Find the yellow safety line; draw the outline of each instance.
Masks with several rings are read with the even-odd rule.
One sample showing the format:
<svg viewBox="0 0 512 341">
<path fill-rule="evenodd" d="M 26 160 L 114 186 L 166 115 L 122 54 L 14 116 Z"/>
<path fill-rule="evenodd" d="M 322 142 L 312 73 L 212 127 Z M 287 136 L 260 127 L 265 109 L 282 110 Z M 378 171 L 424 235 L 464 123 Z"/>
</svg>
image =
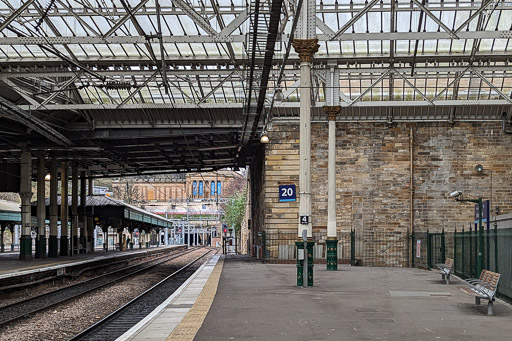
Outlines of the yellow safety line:
<svg viewBox="0 0 512 341">
<path fill-rule="evenodd" d="M 216 293 L 223 265 L 223 259 L 219 259 L 219 260 L 206 283 L 197 300 L 178 325 L 166 339 L 166 341 L 182 341 L 193 340 L 202 324 L 210 308 Z"/>
</svg>

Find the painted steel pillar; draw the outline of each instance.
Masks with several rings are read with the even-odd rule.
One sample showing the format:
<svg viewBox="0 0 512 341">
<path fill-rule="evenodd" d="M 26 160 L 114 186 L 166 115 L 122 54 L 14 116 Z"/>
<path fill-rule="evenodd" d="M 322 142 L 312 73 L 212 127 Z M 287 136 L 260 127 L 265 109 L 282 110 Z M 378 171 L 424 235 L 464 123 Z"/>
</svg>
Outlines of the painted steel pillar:
<svg viewBox="0 0 512 341">
<path fill-rule="evenodd" d="M 45 188 L 46 164 L 45 158 L 43 155 L 38 157 L 37 178 L 37 213 L 38 235 L 36 241 L 36 258 L 46 258 L 47 254 L 46 225 L 46 221 Z"/>
<path fill-rule="evenodd" d="M 299 223 L 298 230 L 298 236 L 302 236 L 302 230 L 306 227 L 308 239 L 312 237 L 311 204 L 311 64 L 313 55 L 318 49 L 318 39 L 293 39 L 293 47 L 298 54 L 301 61 L 300 68 L 300 148 L 299 152 L 300 156 L 299 169 L 299 215 L 308 217 L 308 224 Z"/>
<path fill-rule="evenodd" d="M 328 116 L 329 133 L 328 144 L 328 214 L 327 223 L 326 258 L 327 270 L 334 271 L 338 269 L 337 262 L 337 251 L 336 218 L 336 116 L 341 110 L 341 106 L 324 106 L 323 108 Z"/>
<path fill-rule="evenodd" d="M 300 14 L 299 23 L 296 31 L 298 38 L 293 39 L 292 44 L 300 59 L 300 117 L 299 126 L 300 134 L 299 157 L 299 218 L 297 236 L 301 238 L 303 229 L 307 230 L 308 246 L 308 258 L 310 243 L 312 249 L 314 242 L 312 238 L 311 193 L 311 109 L 312 105 L 311 92 L 311 68 L 314 54 L 318 51 L 319 45 L 316 36 L 316 2 L 313 0 L 307 0 L 302 3 L 302 10 Z M 297 257 L 297 285 L 301 283 L 303 265 L 303 261 Z M 308 263 L 308 276 L 311 276 L 311 286 L 313 279 L 313 258 Z M 298 251 L 304 243 L 301 241 L 296 243 Z"/>
<path fill-rule="evenodd" d="M 32 169 L 31 152 L 27 150 L 23 150 L 21 154 L 20 175 L 20 187 L 21 207 L 22 233 L 20 243 L 20 260 L 28 260 L 32 259 L 32 249 L 31 226 L 31 208 L 30 204 L 32 196 L 31 185 Z"/>
<path fill-rule="evenodd" d="M 187 235 L 188 233 L 187 242 L 188 246 L 191 246 L 191 232 L 190 225 L 188 225 L 187 228 Z"/>
<path fill-rule="evenodd" d="M 94 216 L 94 212 L 90 212 L 93 214 L 87 217 L 86 216 L 87 226 L 87 252 L 94 253 L 95 237 L 94 230 L 95 232 Z M 91 177 L 88 178 L 87 195 L 89 196 L 93 196 L 94 181 L 95 180 Z M 93 207 L 92 210 L 94 209 Z"/>
<path fill-rule="evenodd" d="M 86 182 L 86 176 L 85 171 L 82 171 L 80 175 L 80 211 L 79 215 L 80 243 L 82 249 L 87 250 L 87 242 L 89 238 L 87 227 L 86 203 L 87 199 Z"/>
<path fill-rule="evenodd" d="M 78 253 L 78 165 L 75 161 L 72 165 L 72 196 L 71 219 L 71 255 Z"/>
<path fill-rule="evenodd" d="M 169 228 L 165 228 L 164 231 L 164 236 L 165 240 L 164 241 L 164 245 L 169 245 Z"/>
<path fill-rule="evenodd" d="M 50 160 L 50 204 L 49 209 L 50 231 L 49 241 L 48 256 L 51 257 L 57 257 L 58 255 L 58 193 L 58 171 L 56 159 L 53 156 Z"/>
<path fill-rule="evenodd" d="M 61 162 L 61 223 L 60 246 L 60 256 L 67 256 L 69 253 L 69 248 L 68 225 L 68 213 L 69 209 L 68 196 L 68 161 Z"/>
</svg>

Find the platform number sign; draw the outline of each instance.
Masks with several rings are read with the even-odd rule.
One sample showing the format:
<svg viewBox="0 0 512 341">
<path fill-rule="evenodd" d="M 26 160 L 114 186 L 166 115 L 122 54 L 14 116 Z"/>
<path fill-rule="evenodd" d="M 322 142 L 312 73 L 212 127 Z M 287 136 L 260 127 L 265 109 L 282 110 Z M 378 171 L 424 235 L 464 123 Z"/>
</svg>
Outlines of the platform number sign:
<svg viewBox="0 0 512 341">
<path fill-rule="evenodd" d="M 285 202 L 296 201 L 296 186 L 294 185 L 280 185 L 279 188 L 279 201 L 281 202 Z"/>
<path fill-rule="evenodd" d="M 307 225 L 309 222 L 309 216 L 307 215 L 300 215 L 300 224 Z"/>
</svg>

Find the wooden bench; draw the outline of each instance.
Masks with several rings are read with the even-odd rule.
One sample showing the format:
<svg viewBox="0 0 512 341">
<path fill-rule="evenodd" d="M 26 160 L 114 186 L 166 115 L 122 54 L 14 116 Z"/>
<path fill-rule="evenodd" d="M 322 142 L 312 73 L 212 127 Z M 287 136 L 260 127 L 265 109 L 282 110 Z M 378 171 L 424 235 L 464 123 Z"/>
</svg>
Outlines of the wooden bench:
<svg viewBox="0 0 512 341">
<path fill-rule="evenodd" d="M 453 263 L 453 259 L 450 258 L 446 258 L 445 263 L 440 264 L 436 264 L 437 267 L 440 271 L 441 276 L 442 274 L 442 280 L 446 282 L 447 285 L 450 284 L 450 276 L 452 271 Z"/>
<path fill-rule="evenodd" d="M 480 299 L 483 298 L 488 300 L 488 315 L 494 315 L 494 309 L 493 302 L 495 301 L 495 297 L 499 281 L 501 274 L 497 273 L 487 270 L 482 270 L 481 274 L 479 279 L 467 279 L 466 281 L 470 286 L 465 288 L 460 288 L 460 290 L 468 294 L 475 296 L 475 304 L 480 306 Z"/>
</svg>

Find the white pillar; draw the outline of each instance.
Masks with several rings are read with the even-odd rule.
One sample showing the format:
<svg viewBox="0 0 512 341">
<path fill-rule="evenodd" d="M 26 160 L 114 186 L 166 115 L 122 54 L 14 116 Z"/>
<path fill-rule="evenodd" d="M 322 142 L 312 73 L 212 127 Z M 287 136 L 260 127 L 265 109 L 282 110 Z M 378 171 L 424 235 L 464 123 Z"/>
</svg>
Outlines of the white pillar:
<svg viewBox="0 0 512 341">
<path fill-rule="evenodd" d="M 169 229 L 167 228 L 165 228 L 164 237 L 165 235 L 164 245 L 169 245 Z"/>
<path fill-rule="evenodd" d="M 312 237 L 311 197 L 311 96 L 311 68 L 312 58 L 315 52 L 318 51 L 318 39 L 293 39 L 293 45 L 295 50 L 299 55 L 301 61 L 300 68 L 300 119 L 299 174 L 299 217 L 307 217 L 308 223 L 306 224 L 299 220 L 298 228 L 298 236 L 302 236 L 302 230 L 306 227 L 308 238 Z"/>
<path fill-rule="evenodd" d="M 342 107 L 338 106 L 324 106 L 324 109 L 328 115 L 329 125 L 328 150 L 328 208 L 327 237 L 336 237 L 336 163 L 336 116 Z"/>
</svg>

